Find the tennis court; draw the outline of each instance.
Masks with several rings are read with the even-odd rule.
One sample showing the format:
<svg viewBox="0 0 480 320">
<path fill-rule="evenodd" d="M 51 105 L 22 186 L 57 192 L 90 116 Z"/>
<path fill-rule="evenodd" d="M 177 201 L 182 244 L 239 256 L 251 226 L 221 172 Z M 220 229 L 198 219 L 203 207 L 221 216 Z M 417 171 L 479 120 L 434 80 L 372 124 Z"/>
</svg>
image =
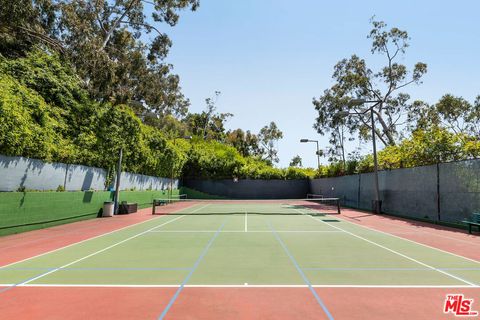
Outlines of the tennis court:
<svg viewBox="0 0 480 320">
<path fill-rule="evenodd" d="M 476 300 L 473 310 L 480 310 L 480 264 L 477 260 L 353 222 L 337 212 L 336 204 L 318 199 L 300 200 L 211 200 L 195 201 L 183 200 L 161 207 L 159 214 L 139 222 L 0 267 L 0 305 L 5 318 L 31 317 L 55 319 L 101 318 L 105 317 L 149 319 L 275 318 L 320 319 L 409 319 L 454 318 L 453 314 L 443 314 L 443 304 L 447 293 L 459 293 Z M 478 241 L 463 246 L 479 246 Z M 141 214 L 148 215 L 152 209 L 146 209 Z"/>
</svg>

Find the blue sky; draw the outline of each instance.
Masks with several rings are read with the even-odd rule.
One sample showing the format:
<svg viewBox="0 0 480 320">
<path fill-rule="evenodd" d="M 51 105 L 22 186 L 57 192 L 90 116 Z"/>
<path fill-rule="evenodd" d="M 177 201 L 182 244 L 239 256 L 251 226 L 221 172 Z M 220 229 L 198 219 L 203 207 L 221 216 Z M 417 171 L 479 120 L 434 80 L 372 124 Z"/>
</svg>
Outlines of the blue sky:
<svg viewBox="0 0 480 320">
<path fill-rule="evenodd" d="M 303 158 L 304 166 L 316 166 L 314 144 L 299 144 L 299 138 L 319 139 L 323 146 L 327 145 L 328 137 L 320 137 L 312 127 L 316 116 L 312 100 L 332 85 L 332 70 L 337 61 L 354 53 L 366 59 L 371 67 L 380 65 L 381 59 L 370 54 L 370 42 L 366 37 L 371 28 L 368 20 L 374 15 L 391 26 L 407 30 L 411 38 L 410 47 L 402 62 L 409 66 L 418 61 L 427 62 L 429 70 L 421 86 L 407 89 L 413 98 L 435 103 L 445 92 L 461 96 L 471 101 L 480 93 L 480 1 L 474 1 L 340 1 L 300 0 L 296 1 L 274 0 L 202 0 L 197 12 L 183 12 L 179 24 L 173 28 L 162 26 L 174 42 L 167 61 L 174 65 L 174 72 L 180 75 L 183 92 L 191 101 L 191 112 L 199 112 L 205 108 L 204 98 L 212 97 L 217 90 L 222 93 L 217 103 L 218 112 L 232 112 L 235 116 L 227 122 L 227 128 L 239 128 L 256 132 L 271 121 L 275 121 L 284 134 L 284 139 L 278 143 L 280 166 L 287 166 L 292 157 L 298 154 Z M 349 145 L 349 152 L 360 146 L 357 140 Z M 370 151 L 370 143 L 362 147 L 363 152 Z"/>
</svg>

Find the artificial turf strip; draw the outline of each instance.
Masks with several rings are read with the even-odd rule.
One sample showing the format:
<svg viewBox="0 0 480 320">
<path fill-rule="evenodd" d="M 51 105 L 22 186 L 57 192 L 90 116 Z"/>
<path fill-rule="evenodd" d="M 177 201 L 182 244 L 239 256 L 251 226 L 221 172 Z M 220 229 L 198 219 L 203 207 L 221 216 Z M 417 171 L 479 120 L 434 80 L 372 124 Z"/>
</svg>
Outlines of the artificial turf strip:
<svg viewBox="0 0 480 320">
<path fill-rule="evenodd" d="M 99 215 L 105 201 L 111 201 L 114 193 L 105 191 L 81 191 L 77 192 L 0 192 L 0 236 L 5 235 L 33 230 L 81 220 L 94 218 Z M 120 201 L 135 202 L 139 204 L 139 208 L 144 208 L 150 206 L 154 198 L 165 198 L 169 195 L 163 190 L 153 191 L 122 191 L 120 194 Z M 174 189 L 173 195 L 178 195 L 179 191 Z"/>
</svg>

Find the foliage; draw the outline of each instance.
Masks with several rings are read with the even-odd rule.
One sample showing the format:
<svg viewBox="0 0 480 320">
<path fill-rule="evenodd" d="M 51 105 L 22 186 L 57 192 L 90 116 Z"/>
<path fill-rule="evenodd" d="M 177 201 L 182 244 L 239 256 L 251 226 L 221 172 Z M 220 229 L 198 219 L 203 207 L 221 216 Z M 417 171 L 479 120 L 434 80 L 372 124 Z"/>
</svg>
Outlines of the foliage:
<svg viewBox="0 0 480 320">
<path fill-rule="evenodd" d="M 207 140 L 224 141 L 226 136 L 224 125 L 227 119 L 234 115 L 230 113 L 216 113 L 216 103 L 221 92 L 217 91 L 215 93 L 215 98 L 208 98 L 205 100 L 206 104 L 206 110 L 201 113 L 191 113 L 187 115 L 183 121 L 189 130 L 190 134 Z"/>
<path fill-rule="evenodd" d="M 308 168 L 297 168 L 293 167 L 285 168 L 275 168 L 271 166 L 265 162 L 257 159 L 251 158 L 247 158 L 247 162 L 242 168 L 240 172 L 240 178 L 249 179 L 301 179 L 312 178 L 316 175 L 314 169 Z"/>
<path fill-rule="evenodd" d="M 234 147 L 245 157 L 251 156 L 258 157 L 262 156 L 262 150 L 259 145 L 259 140 L 257 135 L 252 133 L 248 129 L 245 133 L 242 129 L 238 128 L 239 129 L 227 131 L 226 142 L 230 144 Z"/>
<path fill-rule="evenodd" d="M 246 160 L 241 156 L 235 148 L 216 141 L 205 141 L 198 139 L 193 141 L 192 146 L 188 153 L 188 160 L 184 169 L 184 176 L 189 177 L 216 178 L 229 178 L 233 176 L 238 176 L 242 167 Z"/>
<path fill-rule="evenodd" d="M 186 136 L 191 135 L 190 131 L 186 124 L 178 119 L 171 115 L 158 116 L 157 114 L 151 112 L 147 112 L 140 116 L 143 123 L 156 128 L 165 134 L 168 138 L 172 139 L 176 137 L 182 137 Z"/>
<path fill-rule="evenodd" d="M 234 147 L 242 156 L 247 157 L 251 156 L 266 161 L 271 165 L 274 162 L 279 162 L 275 146 L 275 142 L 283 137 L 283 133 L 279 130 L 274 122 L 271 122 L 269 126 L 264 126 L 258 134 L 251 133 L 248 129 L 245 133 L 242 129 L 239 129 L 226 131 L 225 124 L 228 119 L 234 115 L 230 113 L 218 113 L 216 107 L 216 103 L 220 95 L 220 91 L 215 91 L 215 98 L 208 98 L 205 100 L 206 104 L 206 109 L 200 113 L 190 113 L 183 119 L 177 122 L 183 124 L 188 134 L 203 140 L 214 141 L 228 144 Z M 179 129 L 176 136 L 181 134 Z M 182 127 L 177 124 L 177 128 Z"/>
<path fill-rule="evenodd" d="M 55 33 L 55 10 L 53 0 L 19 0 L 15 1 L 7 0 L 0 0 L 0 54 L 10 57 L 15 57 L 22 56 L 29 51 L 32 46 L 39 43 L 47 45 L 55 50 L 62 51 L 62 46 L 60 42 L 50 36 Z"/>
<path fill-rule="evenodd" d="M 284 136 L 273 121 L 255 134 L 241 129 L 226 131 L 225 122 L 232 114 L 217 113 L 214 98 L 206 99 L 206 110 L 199 114 L 190 114 L 178 120 L 173 114 L 182 114 L 181 109 L 162 111 L 141 94 L 133 96 L 131 91 L 123 92 L 120 87 L 137 90 L 142 85 L 122 79 L 122 75 L 106 85 L 116 86 L 115 80 L 122 84 L 113 96 L 103 94 L 111 89 L 97 87 L 99 96 L 89 88 L 85 89 L 85 76 L 76 64 L 69 63 L 59 50 L 45 49 L 45 42 L 56 40 L 54 17 L 49 14 L 57 11 L 48 0 L 30 2 L 10 2 L 4 7 L 18 13 L 18 18 L 0 22 L 0 59 L 0 154 L 19 155 L 51 161 L 81 164 L 109 169 L 112 178 L 120 148 L 124 155 L 123 169 L 130 172 L 167 177 L 178 177 L 272 179 L 301 179 L 322 176 L 335 176 L 373 171 L 373 160 L 371 155 L 360 157 L 352 155 L 346 160 L 343 146 L 346 134 L 358 131 L 362 139 L 369 138 L 369 124 L 362 116 L 341 118 L 341 111 L 365 111 L 354 106 L 346 110 L 342 107 L 353 97 L 376 98 L 381 89 L 370 89 L 371 81 L 378 80 L 390 87 L 374 111 L 376 121 L 380 123 L 377 134 L 386 147 L 378 153 L 379 169 L 390 169 L 423 165 L 480 157 L 480 96 L 472 103 L 450 94 L 443 96 L 437 104 L 429 105 L 420 101 L 407 105 L 408 96 L 396 91 L 413 82 L 419 83 L 421 75 L 426 71 L 424 64 L 418 64 L 408 79 L 406 69 L 394 62 L 395 57 L 406 50 L 407 33 L 394 28 L 387 32 L 383 23 L 375 22 L 371 35 L 373 41 L 372 52 L 387 55 L 389 66 L 377 74 L 366 68 L 364 61 L 353 57 L 338 64 L 334 76 L 338 82 L 315 103 L 319 114 L 317 129 L 320 133 L 331 132 L 330 165 L 322 166 L 318 170 L 298 168 L 301 164 L 300 156 L 292 159 L 291 168 L 279 169 L 271 166 L 278 158 L 275 143 Z M 125 69 L 133 68 L 136 59 L 145 59 L 146 49 L 138 48 L 115 60 L 130 59 Z M 408 124 L 403 134 L 412 134 L 400 141 L 395 119 L 404 111 L 408 111 Z M 140 39 L 121 28 L 114 32 L 104 49 L 108 51 L 109 44 L 122 34 L 135 43 Z M 162 5 L 172 4 L 172 10 L 193 3 L 193 1 L 162 1 Z M 88 3 L 73 1 L 69 3 L 73 15 Z M 194 134 L 194 140 L 188 141 L 178 137 Z M 129 54 L 138 49 L 140 53 L 131 60 Z M 173 106 L 176 102 L 168 97 L 168 105 Z M 123 6 L 128 2 L 120 1 L 114 5 Z M 0 17 L 7 17 L 2 7 Z M 91 21 L 87 19 L 83 22 L 88 26 Z"/>
<path fill-rule="evenodd" d="M 164 62 L 172 43 L 166 34 L 159 31 L 160 24 L 175 26 L 179 19 L 179 11 L 185 9 L 196 10 L 199 4 L 198 0 L 154 0 L 150 1 L 132 0 L 111 1 L 107 0 L 94 1 L 64 0 L 24 0 L 16 1 L 0 0 L 0 54 L 10 57 L 25 56 L 36 44 L 49 52 L 54 51 L 60 53 L 63 59 L 72 62 L 90 96 L 98 102 L 139 106 L 135 101 L 141 101 L 139 110 L 136 110 L 139 114 L 147 110 L 162 114 L 186 114 L 189 102 L 180 91 L 178 76 L 171 73 L 172 66 Z"/>
<path fill-rule="evenodd" d="M 445 129 L 440 127 L 435 126 L 425 130 L 418 130 L 414 131 L 410 139 L 405 139 L 400 145 L 393 147 L 388 147 L 379 152 L 379 164 L 381 168 L 386 169 L 427 165 L 443 162 L 456 161 L 471 157 L 473 150 L 467 151 L 461 135 L 452 133 Z"/>
<path fill-rule="evenodd" d="M 372 29 L 368 37 L 372 42 L 371 53 L 385 56 L 386 64 L 380 70 L 374 71 L 367 67 L 366 61 L 354 55 L 335 64 L 333 76 L 335 84 L 312 102 L 319 113 L 314 126 L 321 135 L 330 134 L 329 165 L 322 166 L 319 171 L 319 176 L 335 176 L 374 171 L 373 156 L 351 157 L 346 161 L 344 144 L 347 135 L 357 134 L 361 140 L 372 140 L 372 118 L 375 125 L 375 136 L 383 143 L 384 149 L 378 152 L 378 164 L 380 170 L 427 165 L 443 162 L 460 160 L 479 157 L 480 133 L 480 96 L 472 103 L 450 94 L 444 95 L 437 104 L 430 105 L 422 101 L 409 102 L 410 96 L 402 90 L 412 84 L 421 84 L 421 79 L 428 69 L 425 63 L 417 62 L 410 72 L 400 61 L 406 52 L 410 39 L 407 32 L 394 27 L 389 29 L 384 22 L 372 20 Z M 364 106 L 365 101 L 370 101 L 369 106 Z"/>
<path fill-rule="evenodd" d="M 357 133 L 362 140 L 371 140 L 370 108 L 374 114 L 377 136 L 384 145 L 395 145 L 400 135 L 400 121 L 413 107 L 409 102 L 410 96 L 400 90 L 413 83 L 420 84 L 422 76 L 427 72 L 427 65 L 421 62 L 417 62 L 410 73 L 406 66 L 398 62 L 404 55 L 409 45 L 407 32 L 394 27 L 388 30 L 385 22 L 372 20 L 372 29 L 368 37 L 372 42 L 371 53 L 381 55 L 386 58 L 386 65 L 376 72 L 367 67 L 367 62 L 356 55 L 340 61 L 335 65 L 333 76 L 335 83 L 330 89 L 325 90 L 319 98 L 312 100 L 318 115 L 314 126 L 320 134 L 330 133 L 335 147 L 343 147 L 344 135 L 344 129 L 350 134 Z M 368 109 L 362 105 L 351 104 L 356 98 L 376 102 Z"/>
<path fill-rule="evenodd" d="M 206 140 L 197 136 L 191 141 L 179 138 L 174 134 L 169 138 L 156 126 L 145 124 L 141 120 L 129 106 L 120 104 L 113 107 L 110 103 L 99 103 L 90 99 L 70 65 L 61 60 L 58 55 L 46 53 L 42 50 L 33 50 L 24 56 L 12 59 L 0 56 L 0 114 L 2 121 L 0 128 L 0 154 L 31 157 L 51 161 L 81 164 L 105 168 L 109 170 L 109 178 L 113 176 L 120 148 L 123 152 L 123 170 L 136 173 L 167 177 L 179 177 L 183 174 L 188 177 L 219 178 L 267 178 L 289 179 L 306 178 L 314 174 L 312 170 L 299 168 L 275 169 L 257 157 L 244 156 L 233 146 L 211 139 Z M 249 153 L 259 152 L 256 136 L 247 132 Z M 171 120 L 176 128 L 178 120 Z M 221 134 L 226 134 L 222 126 Z"/>
<path fill-rule="evenodd" d="M 321 165 L 317 173 L 317 176 L 322 177 L 333 177 L 338 176 L 349 175 L 358 173 L 361 169 L 360 165 L 362 164 L 358 160 L 354 159 L 350 159 L 345 162 L 345 164 L 341 161 L 336 161 L 331 163 L 327 165 Z"/>
<path fill-rule="evenodd" d="M 277 126 L 275 122 L 272 121 L 268 126 L 264 126 L 260 131 L 258 135 L 259 140 L 262 148 L 265 155 L 265 159 L 271 164 L 275 162 L 279 162 L 278 154 L 278 150 L 276 148 L 275 143 L 279 140 L 283 138 L 283 134 Z"/>
<path fill-rule="evenodd" d="M 26 87 L 10 76 L 4 74 L 0 74 L 0 117 L 2 121 L 0 128 L 0 153 L 8 155 L 21 155 L 29 157 L 38 157 L 47 160 L 54 160 L 60 149 L 65 142 L 57 132 L 59 124 L 49 111 L 49 108 L 45 100 L 34 91 Z"/>
<path fill-rule="evenodd" d="M 480 139 L 480 96 L 477 97 L 473 104 L 461 97 L 457 97 L 450 94 L 446 94 L 434 105 L 429 105 L 425 103 L 418 103 L 408 119 L 409 123 L 413 124 L 412 129 L 422 129 L 434 126 L 440 126 L 455 134 L 469 136 L 475 138 Z"/>
<path fill-rule="evenodd" d="M 171 171 L 170 163 L 184 164 L 185 156 L 170 145 L 165 137 L 157 130 L 143 124 L 128 106 L 121 105 L 114 107 L 108 104 L 99 104 L 92 101 L 81 87 L 77 78 L 68 65 L 61 64 L 58 56 L 46 54 L 42 50 L 28 53 L 25 58 L 7 59 L 1 56 L 0 67 L 0 113 L 2 120 L 0 131 L 0 153 L 8 155 L 18 155 L 52 161 L 82 164 L 112 169 L 116 162 L 118 151 L 123 148 L 125 159 L 124 168 L 129 171 L 154 175 L 169 176 Z M 181 169 L 176 168 L 177 175 Z"/>
<path fill-rule="evenodd" d="M 380 170 L 386 170 L 400 168 L 430 165 L 438 163 L 462 160 L 480 157 L 480 141 L 473 137 L 462 134 L 455 134 L 444 128 L 437 126 L 432 126 L 428 128 L 415 130 L 410 138 L 403 140 L 400 144 L 393 146 L 389 146 L 378 152 L 378 162 Z M 372 172 L 374 170 L 373 157 L 371 154 L 360 158 L 347 161 L 347 169 L 343 171 L 339 161 L 321 167 L 320 176 L 338 176 L 349 174 Z"/>
<path fill-rule="evenodd" d="M 294 156 L 290 162 L 290 167 L 302 167 L 302 159 L 299 155 L 295 155 L 297 156 Z"/>
</svg>

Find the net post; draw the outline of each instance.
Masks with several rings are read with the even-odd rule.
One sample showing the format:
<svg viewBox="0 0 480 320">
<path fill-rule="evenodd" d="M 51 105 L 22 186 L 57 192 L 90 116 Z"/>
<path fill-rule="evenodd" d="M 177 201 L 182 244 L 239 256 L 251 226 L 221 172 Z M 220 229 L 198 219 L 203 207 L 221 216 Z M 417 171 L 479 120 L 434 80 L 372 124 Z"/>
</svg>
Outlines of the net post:
<svg viewBox="0 0 480 320">
<path fill-rule="evenodd" d="M 156 201 L 157 200 L 153 199 L 152 208 L 152 215 L 155 215 L 156 207 Z"/>
<path fill-rule="evenodd" d="M 337 197 L 337 213 L 340 214 L 341 214 L 340 201 L 339 197 L 338 199 Z"/>
</svg>

